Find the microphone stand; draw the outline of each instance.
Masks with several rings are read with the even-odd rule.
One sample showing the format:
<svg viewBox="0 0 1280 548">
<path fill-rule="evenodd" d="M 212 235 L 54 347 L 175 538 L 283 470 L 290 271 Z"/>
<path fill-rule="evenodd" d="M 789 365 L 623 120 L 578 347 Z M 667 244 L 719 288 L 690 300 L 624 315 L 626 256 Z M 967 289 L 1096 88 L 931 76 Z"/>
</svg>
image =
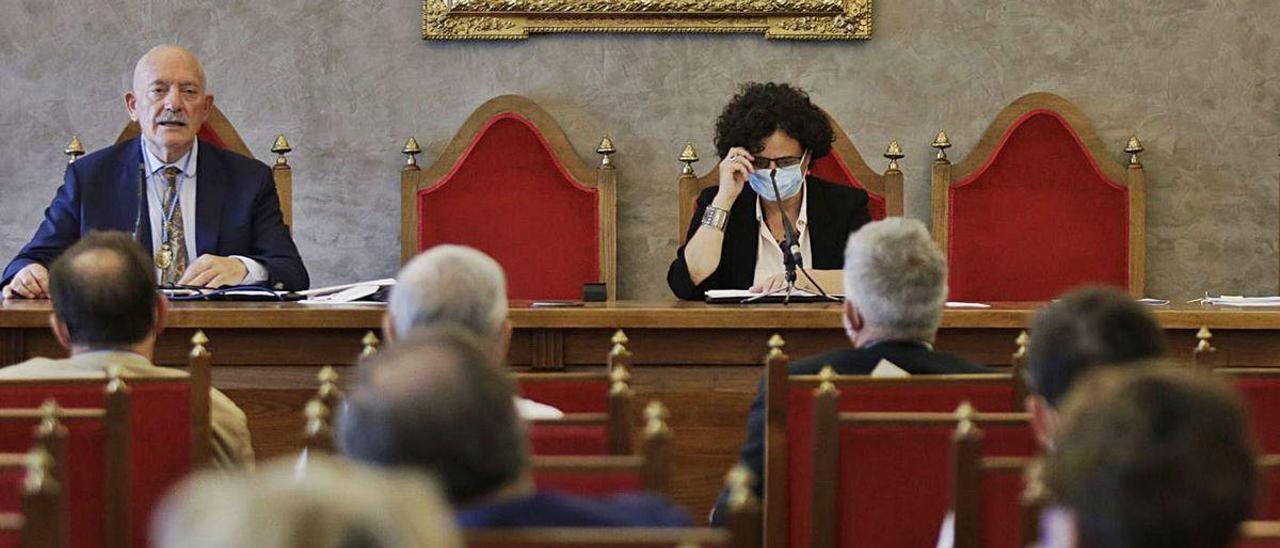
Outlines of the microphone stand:
<svg viewBox="0 0 1280 548">
<path fill-rule="evenodd" d="M 784 240 L 781 245 L 783 253 L 784 275 L 786 286 L 746 299 L 742 303 L 750 303 L 780 293 L 784 294 L 783 302 L 784 306 L 788 304 L 791 296 L 795 290 L 795 283 L 797 279 L 797 269 L 815 287 L 823 299 L 835 302 L 840 300 L 829 295 L 811 276 L 803 267 L 803 260 L 801 248 L 794 226 L 779 200 L 779 211 L 782 217 L 782 223 L 784 234 Z M 776 198 L 780 198 L 780 193 L 776 181 L 776 167 L 770 171 L 770 179 Z"/>
<path fill-rule="evenodd" d="M 138 204 L 132 236 L 135 241 L 139 241 L 142 219 L 147 209 L 146 196 L 146 174 L 145 163 L 140 163 L 139 167 Z M 138 242 L 146 249 L 151 249 L 151 242 Z"/>
</svg>

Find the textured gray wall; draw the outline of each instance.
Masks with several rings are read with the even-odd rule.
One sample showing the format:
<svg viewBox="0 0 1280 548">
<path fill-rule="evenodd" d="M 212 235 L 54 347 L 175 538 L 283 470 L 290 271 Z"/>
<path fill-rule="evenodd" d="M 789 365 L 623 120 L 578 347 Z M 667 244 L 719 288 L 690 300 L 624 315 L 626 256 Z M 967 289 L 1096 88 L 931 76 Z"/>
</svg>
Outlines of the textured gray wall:
<svg viewBox="0 0 1280 548">
<path fill-rule="evenodd" d="M 62 146 L 76 132 L 91 150 L 111 143 L 126 116 L 121 99 L 134 59 L 155 43 L 179 42 L 201 54 L 218 104 L 262 159 L 276 132 L 286 133 L 295 148 L 295 231 L 315 284 L 391 275 L 398 265 L 398 151 L 406 136 L 417 135 L 429 165 L 473 108 L 494 95 L 517 92 L 539 102 L 561 122 L 578 152 L 589 158 L 600 136 L 608 132 L 618 146 L 620 293 L 623 298 L 666 298 L 665 270 L 675 247 L 675 157 L 688 140 L 704 155 L 698 172 L 710 170 L 713 118 L 740 81 L 788 80 L 807 89 L 846 129 L 877 171 L 885 167 L 879 155 L 890 138 L 902 140 L 908 215 L 928 219 L 930 143 L 938 129 L 946 129 L 955 144 L 952 159 L 964 158 L 994 114 L 1027 91 L 1050 90 L 1071 99 L 1090 117 L 1117 161 L 1131 131 L 1144 138 L 1149 176 L 1148 293 L 1175 299 L 1213 293 L 1272 294 L 1277 284 L 1277 180 L 1280 169 L 1280 3 L 1275 0 L 878 0 L 873 40 L 863 43 L 772 43 L 758 36 L 652 35 L 553 35 L 516 43 L 425 43 L 419 39 L 419 1 L 183 0 L 7 0 L 0 32 L 0 254 L 6 261 L 29 238 L 62 176 Z"/>
</svg>

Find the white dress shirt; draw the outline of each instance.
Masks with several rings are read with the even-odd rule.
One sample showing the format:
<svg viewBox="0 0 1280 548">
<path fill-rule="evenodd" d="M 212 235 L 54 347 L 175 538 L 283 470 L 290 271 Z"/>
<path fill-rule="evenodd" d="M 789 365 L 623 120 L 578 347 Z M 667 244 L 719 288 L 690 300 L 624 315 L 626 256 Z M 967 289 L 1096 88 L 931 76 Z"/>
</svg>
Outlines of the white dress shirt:
<svg viewBox="0 0 1280 548">
<path fill-rule="evenodd" d="M 752 285 L 760 285 L 771 276 L 784 273 L 784 255 L 779 243 L 774 238 L 764 218 L 761 202 L 762 198 L 757 197 L 755 212 L 759 227 L 757 258 Z M 812 258 L 809 234 L 807 230 L 807 181 L 802 183 L 801 192 L 802 198 L 798 218 L 793 220 L 800 244 L 803 261 L 802 267 L 806 269 L 812 269 Z"/>
<path fill-rule="evenodd" d="M 198 149 L 198 139 L 187 154 L 172 163 L 165 163 L 158 158 L 146 147 L 145 142 L 141 144 L 147 175 L 147 197 L 151 232 L 152 256 L 156 256 L 160 247 L 164 242 L 163 219 L 163 198 L 167 184 L 161 172 L 165 167 L 174 166 L 180 170 L 177 180 L 180 207 L 183 221 L 184 238 L 188 265 L 193 264 L 197 257 L 196 238 L 196 208 Z M 244 256 L 231 255 L 243 263 L 247 270 L 247 274 L 240 284 L 261 284 L 267 282 L 267 268 L 259 262 Z M 162 278 L 162 270 L 156 269 L 158 279 Z"/>
</svg>

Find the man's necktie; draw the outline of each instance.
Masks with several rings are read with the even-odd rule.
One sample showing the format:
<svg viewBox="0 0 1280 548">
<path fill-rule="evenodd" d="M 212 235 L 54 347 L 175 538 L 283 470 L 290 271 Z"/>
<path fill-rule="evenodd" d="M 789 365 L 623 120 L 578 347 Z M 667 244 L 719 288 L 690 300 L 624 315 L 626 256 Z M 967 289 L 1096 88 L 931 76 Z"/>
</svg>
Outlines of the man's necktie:
<svg viewBox="0 0 1280 548">
<path fill-rule="evenodd" d="M 173 166 L 163 168 L 162 175 L 166 184 L 162 201 L 162 222 L 166 223 L 167 229 L 163 231 L 166 237 L 162 244 L 158 263 L 162 268 L 162 283 L 166 285 L 175 285 L 180 280 L 188 265 L 182 214 L 177 185 L 177 177 L 181 170 Z"/>
</svg>

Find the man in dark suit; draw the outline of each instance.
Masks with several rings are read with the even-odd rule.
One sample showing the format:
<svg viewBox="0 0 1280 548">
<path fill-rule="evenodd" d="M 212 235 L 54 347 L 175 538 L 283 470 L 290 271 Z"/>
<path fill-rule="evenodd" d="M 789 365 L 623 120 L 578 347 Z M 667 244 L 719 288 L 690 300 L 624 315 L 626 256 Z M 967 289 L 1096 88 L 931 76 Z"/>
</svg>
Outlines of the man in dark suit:
<svg viewBox="0 0 1280 548">
<path fill-rule="evenodd" d="M 463 528 L 647 526 L 681 526 L 690 524 L 689 516 L 659 497 L 639 493 L 604 499 L 592 499 L 536 489 L 532 477 L 527 433 L 512 401 L 516 388 L 492 350 L 467 329 L 451 326 L 421 328 L 363 363 L 359 384 L 347 399 L 337 425 L 337 438 L 342 452 L 353 459 L 378 466 L 415 468 L 439 478 Z"/>
<path fill-rule="evenodd" d="M 309 287 L 307 273 L 283 219 L 269 168 L 261 163 L 198 141 L 196 137 L 212 106 L 214 97 L 206 92 L 204 74 L 198 59 L 184 48 L 160 45 L 143 56 L 134 69 L 133 89 L 124 95 L 131 119 L 139 123 L 142 136 L 90 154 L 67 167 L 64 180 L 35 235 L 6 268 L 0 281 L 4 297 L 47 298 L 48 279 L 47 264 L 91 230 L 121 230 L 134 233 L 152 255 L 161 283 L 213 287 L 238 284 L 255 284 L 294 290 Z"/>
<path fill-rule="evenodd" d="M 816 374 L 827 364 L 843 375 L 865 375 L 877 370 L 891 374 L 937 374 L 988 373 L 992 370 L 934 350 L 932 345 L 940 322 L 947 294 L 947 269 L 944 257 L 920 221 L 898 217 L 869 223 L 849 237 L 844 259 L 844 286 L 846 299 L 843 305 L 843 321 L 851 346 L 791 363 L 788 372 L 793 375 Z M 740 451 L 740 461 L 759 478 L 763 478 L 764 442 L 764 384 L 763 380 L 748 415 L 747 438 Z M 711 518 L 713 523 L 722 523 L 727 493 L 722 493 Z M 763 493 L 762 480 L 754 483 L 757 496 Z"/>
</svg>

